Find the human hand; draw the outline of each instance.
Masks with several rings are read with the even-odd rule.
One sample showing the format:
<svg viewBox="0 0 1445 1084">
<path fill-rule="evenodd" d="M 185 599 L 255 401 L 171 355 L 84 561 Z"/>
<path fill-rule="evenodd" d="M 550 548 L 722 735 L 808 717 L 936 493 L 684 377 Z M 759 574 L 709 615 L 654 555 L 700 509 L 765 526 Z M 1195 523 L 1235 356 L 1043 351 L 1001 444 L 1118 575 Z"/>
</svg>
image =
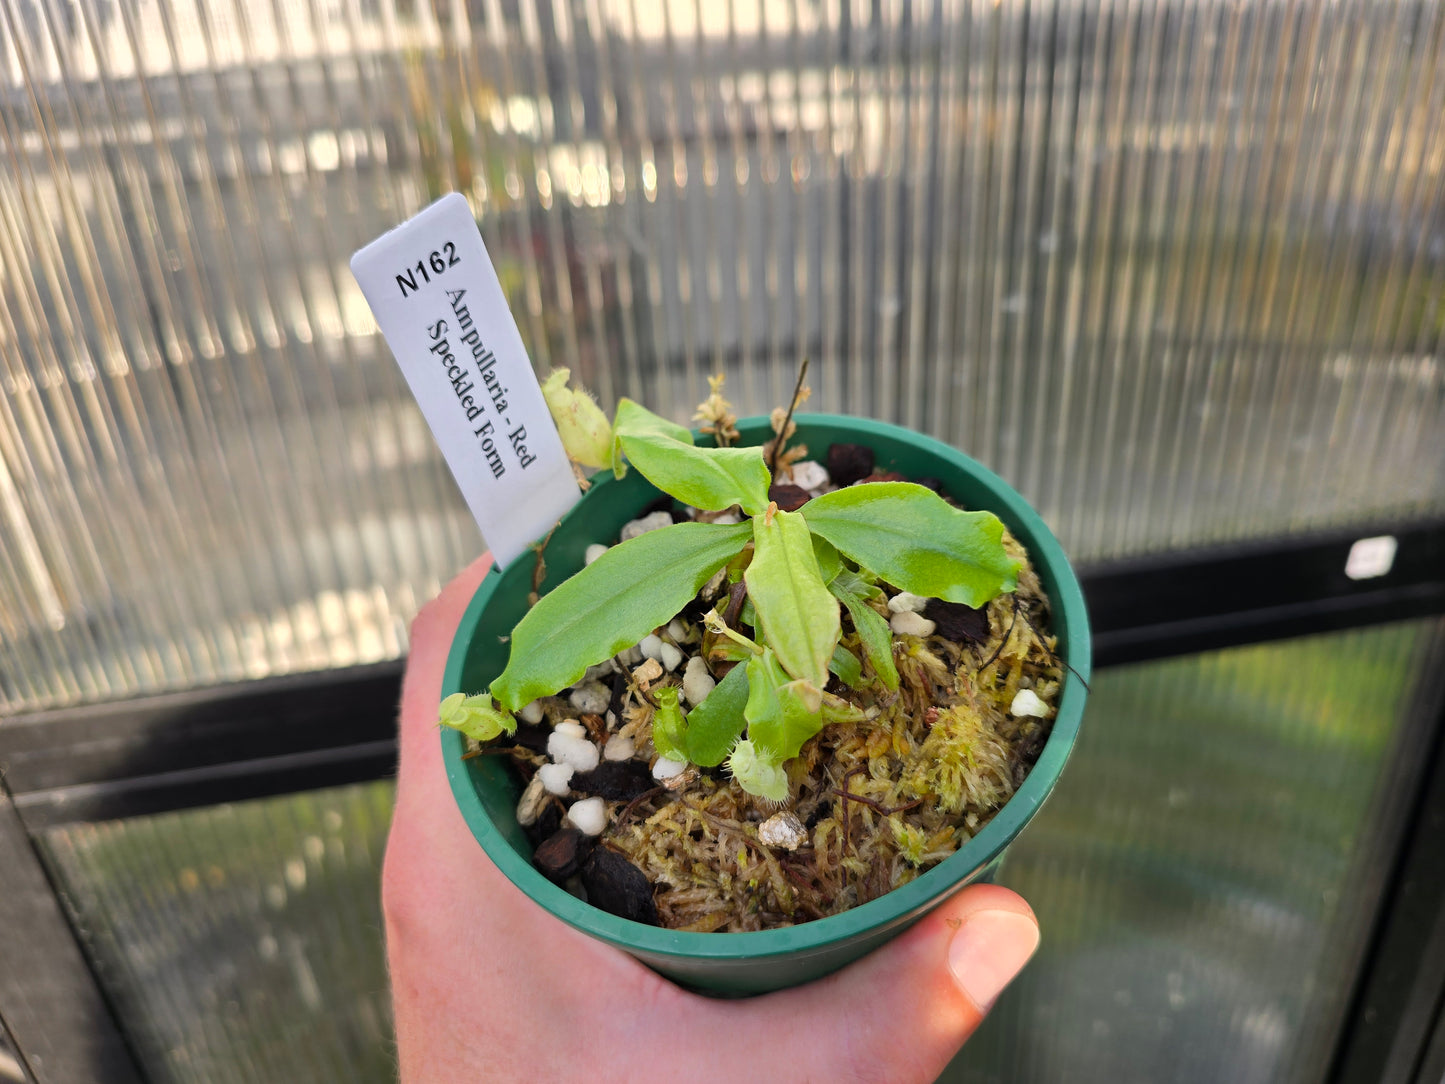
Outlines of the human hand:
<svg viewBox="0 0 1445 1084">
<path fill-rule="evenodd" d="M 1030 908 L 1019 896 L 997 885 L 967 886 L 898 937 L 842 971 L 804 986 L 743 1000 L 716 1000 L 684 991 L 624 953 L 576 931 L 537 906 L 500 873 L 475 841 L 451 798 L 435 723 L 447 653 L 460 618 L 491 560 L 486 556 L 469 566 L 414 621 L 400 712 L 400 752 L 396 803 L 383 869 L 382 892 L 401 1079 L 405 1084 L 455 1084 L 466 1081 L 633 1081 L 669 1076 L 695 1081 L 781 1080 L 927 1082 L 935 1079 L 1036 948 L 1040 934 Z"/>
</svg>

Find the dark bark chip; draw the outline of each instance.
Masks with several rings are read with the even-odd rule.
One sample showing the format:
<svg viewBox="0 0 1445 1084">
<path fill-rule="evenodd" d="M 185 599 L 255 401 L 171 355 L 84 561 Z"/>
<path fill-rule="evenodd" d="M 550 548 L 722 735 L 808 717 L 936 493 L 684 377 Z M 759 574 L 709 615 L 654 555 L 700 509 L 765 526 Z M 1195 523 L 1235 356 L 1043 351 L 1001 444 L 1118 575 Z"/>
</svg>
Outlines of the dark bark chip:
<svg viewBox="0 0 1445 1084">
<path fill-rule="evenodd" d="M 873 471 L 875 463 L 875 454 L 871 448 L 859 444 L 836 443 L 829 447 L 826 464 L 831 482 L 838 487 L 846 487 L 870 475 Z"/>
<path fill-rule="evenodd" d="M 604 761 L 591 771 L 575 773 L 570 780 L 570 789 L 591 796 L 598 796 L 608 801 L 629 802 L 656 786 L 647 765 L 634 760 L 621 761 Z"/>
<path fill-rule="evenodd" d="M 934 477 L 926 476 L 915 479 L 916 483 L 932 491 L 936 494 L 942 497 L 948 497 L 943 481 Z"/>
<path fill-rule="evenodd" d="M 578 872 L 596 844 L 596 840 L 573 828 L 564 828 L 550 836 L 534 852 L 533 861 L 538 870 L 555 883 L 562 883 Z"/>
<path fill-rule="evenodd" d="M 624 857 L 604 847 L 597 847 L 582 868 L 581 878 L 591 904 L 620 917 L 654 926 L 660 925 L 660 918 L 652 894 L 652 887 L 643 873 Z"/>
<path fill-rule="evenodd" d="M 985 643 L 989 636 L 989 625 L 986 611 L 938 599 L 929 599 L 922 615 L 937 625 L 936 634 L 957 643 Z"/>
<path fill-rule="evenodd" d="M 547 748 L 547 741 L 552 729 L 547 727 L 520 722 L 512 739 L 515 744 L 538 754 L 545 755 Z"/>
<path fill-rule="evenodd" d="M 795 485 L 784 483 L 779 483 L 771 486 L 768 493 L 769 500 L 776 503 L 781 511 L 796 511 L 810 500 L 810 494 L 805 490 Z"/>
</svg>

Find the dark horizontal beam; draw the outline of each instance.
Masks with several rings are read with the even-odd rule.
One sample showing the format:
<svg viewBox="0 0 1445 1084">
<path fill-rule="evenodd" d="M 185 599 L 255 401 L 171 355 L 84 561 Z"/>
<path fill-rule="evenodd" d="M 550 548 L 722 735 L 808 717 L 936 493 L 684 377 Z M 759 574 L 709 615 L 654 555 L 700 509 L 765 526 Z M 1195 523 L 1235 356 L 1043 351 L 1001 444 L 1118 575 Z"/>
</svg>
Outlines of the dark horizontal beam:
<svg viewBox="0 0 1445 1084">
<path fill-rule="evenodd" d="M 402 662 L 379 665 L 270 679 L 12 718 L 0 726 L 0 767 L 16 807 L 32 831 L 61 824 L 107 820 L 385 778 L 395 771 L 395 726 Z"/>
<path fill-rule="evenodd" d="M 1445 521 L 1435 520 L 1192 550 L 1082 567 L 1080 575 L 1093 625 L 1095 666 L 1118 665 L 1429 616 L 1445 613 Z M 1356 580 L 1345 573 L 1352 549 L 1361 538 L 1393 537 L 1397 552 L 1387 574 Z"/>
<path fill-rule="evenodd" d="M 384 778 L 395 770 L 395 712 L 403 663 L 288 677 L 14 718 L 0 725 L 0 769 L 30 829 L 154 813 Z M 1082 568 L 1081 577 L 1093 624 L 1096 666 L 1109 666 L 1445 613 L 1445 520 L 1183 552 Z M 1397 554 L 1387 575 L 1354 581 L 1343 571 L 1352 545 L 1358 537 L 1390 534 L 1397 540 Z"/>
</svg>

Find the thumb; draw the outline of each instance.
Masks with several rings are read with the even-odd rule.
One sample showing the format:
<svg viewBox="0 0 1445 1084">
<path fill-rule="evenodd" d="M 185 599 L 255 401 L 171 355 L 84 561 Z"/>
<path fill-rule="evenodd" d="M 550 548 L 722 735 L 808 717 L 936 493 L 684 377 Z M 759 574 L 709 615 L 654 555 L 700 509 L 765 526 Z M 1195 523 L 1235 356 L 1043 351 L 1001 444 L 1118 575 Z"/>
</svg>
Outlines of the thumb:
<svg viewBox="0 0 1445 1084">
<path fill-rule="evenodd" d="M 973 885 L 962 890 L 899 937 L 836 974 L 818 982 L 755 1000 L 748 1007 L 762 1010 L 770 1020 L 769 1033 L 784 1037 L 805 1079 L 844 1080 L 934 1081 L 976 1028 L 999 995 L 1029 960 L 1039 943 L 1039 928 L 1031 909 L 1020 896 L 998 885 Z M 815 1036 L 814 1050 L 799 1051 L 798 1036 Z"/>
</svg>

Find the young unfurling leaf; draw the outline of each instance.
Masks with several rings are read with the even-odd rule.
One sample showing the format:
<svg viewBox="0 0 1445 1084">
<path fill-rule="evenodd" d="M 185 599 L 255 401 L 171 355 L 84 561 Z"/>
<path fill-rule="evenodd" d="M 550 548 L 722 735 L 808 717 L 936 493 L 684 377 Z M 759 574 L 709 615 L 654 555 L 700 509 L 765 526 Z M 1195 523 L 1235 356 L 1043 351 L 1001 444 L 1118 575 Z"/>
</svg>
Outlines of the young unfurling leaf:
<svg viewBox="0 0 1445 1084">
<path fill-rule="evenodd" d="M 770 477 L 760 448 L 695 447 L 690 432 L 625 398 L 620 401 L 613 430 L 615 442 L 641 474 L 659 488 L 687 504 L 709 511 L 721 511 L 739 504 L 747 515 L 760 514 L 767 506 Z"/>
<path fill-rule="evenodd" d="M 848 687 L 856 689 L 861 688 L 863 684 L 862 667 L 857 657 L 840 643 L 835 649 L 829 664 L 829 670 L 841 680 Z"/>
<path fill-rule="evenodd" d="M 829 584 L 829 589 L 845 606 L 854 624 L 865 657 L 888 690 L 897 691 L 899 678 L 892 656 L 892 633 L 888 622 L 869 605 L 868 599 L 880 592 L 856 575 L 845 570 Z"/>
<path fill-rule="evenodd" d="M 830 594 L 821 574 L 807 523 L 800 513 L 776 512 L 753 520 L 755 552 L 744 578 L 759 621 L 761 637 L 772 648 L 784 670 L 796 678 L 806 680 L 819 688 L 826 683 L 828 663 L 840 636 L 839 604 Z"/>
</svg>

